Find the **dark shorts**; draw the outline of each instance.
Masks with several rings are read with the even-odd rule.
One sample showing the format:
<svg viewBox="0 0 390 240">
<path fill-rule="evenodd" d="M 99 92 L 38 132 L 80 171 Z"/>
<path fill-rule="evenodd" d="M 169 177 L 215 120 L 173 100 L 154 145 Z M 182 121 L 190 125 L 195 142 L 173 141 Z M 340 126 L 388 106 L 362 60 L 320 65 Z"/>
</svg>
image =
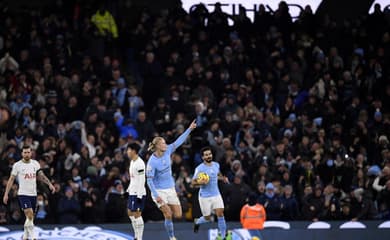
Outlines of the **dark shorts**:
<svg viewBox="0 0 390 240">
<path fill-rule="evenodd" d="M 23 210 L 25 209 L 32 208 L 34 212 L 36 208 L 36 206 L 37 196 L 31 196 L 19 195 L 18 198 L 20 206 Z"/>
<path fill-rule="evenodd" d="M 143 196 L 142 199 L 137 198 L 137 196 L 135 195 L 129 195 L 128 200 L 128 209 L 132 211 L 133 212 L 139 211 L 143 211 L 145 205 L 146 197 L 147 196 Z"/>
</svg>

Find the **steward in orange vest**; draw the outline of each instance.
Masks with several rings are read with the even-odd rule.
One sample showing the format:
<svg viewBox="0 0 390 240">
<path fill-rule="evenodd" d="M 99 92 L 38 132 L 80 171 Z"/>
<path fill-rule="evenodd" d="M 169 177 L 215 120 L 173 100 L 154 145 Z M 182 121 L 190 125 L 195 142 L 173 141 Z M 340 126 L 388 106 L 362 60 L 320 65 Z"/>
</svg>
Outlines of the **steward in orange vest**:
<svg viewBox="0 0 390 240">
<path fill-rule="evenodd" d="M 264 208 L 262 204 L 257 203 L 257 198 L 256 194 L 252 193 L 251 193 L 248 198 L 248 204 L 244 205 L 241 210 L 240 215 L 240 221 L 244 229 L 252 230 L 259 230 L 264 228 L 264 223 L 266 219 L 266 213 Z"/>
</svg>

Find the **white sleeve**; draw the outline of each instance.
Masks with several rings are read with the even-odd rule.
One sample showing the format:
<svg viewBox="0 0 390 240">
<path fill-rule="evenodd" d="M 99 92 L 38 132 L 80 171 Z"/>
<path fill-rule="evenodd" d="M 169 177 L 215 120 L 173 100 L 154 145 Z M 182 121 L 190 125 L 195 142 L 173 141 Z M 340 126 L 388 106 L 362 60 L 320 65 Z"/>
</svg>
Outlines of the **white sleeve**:
<svg viewBox="0 0 390 240">
<path fill-rule="evenodd" d="M 18 166 L 20 165 L 15 163 L 12 167 L 11 174 L 13 176 L 17 176 L 19 171 L 19 170 Z"/>
<path fill-rule="evenodd" d="M 385 187 L 380 185 L 379 184 L 380 176 L 379 176 L 377 177 L 376 177 L 372 185 L 373 189 L 374 189 L 379 192 L 383 190 Z"/>
<path fill-rule="evenodd" d="M 141 199 L 144 194 L 145 190 L 145 165 L 143 161 L 141 160 L 142 161 L 137 161 L 138 164 L 136 166 L 134 170 L 135 178 L 134 177 L 135 182 L 137 197 Z"/>
</svg>

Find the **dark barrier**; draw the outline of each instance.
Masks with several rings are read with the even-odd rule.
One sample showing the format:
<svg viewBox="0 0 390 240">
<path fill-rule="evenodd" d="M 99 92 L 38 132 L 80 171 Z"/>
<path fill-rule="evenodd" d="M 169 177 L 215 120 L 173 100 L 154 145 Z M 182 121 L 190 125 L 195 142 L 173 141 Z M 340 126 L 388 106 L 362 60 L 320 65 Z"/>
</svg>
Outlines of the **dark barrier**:
<svg viewBox="0 0 390 240">
<path fill-rule="evenodd" d="M 371 222 L 352 223 L 348 226 L 349 223 L 341 222 L 334 222 L 326 223 L 320 222 L 314 224 L 310 222 L 268 222 L 267 227 L 262 232 L 263 239 L 268 240 L 282 239 L 295 240 L 344 240 L 348 239 L 359 240 L 367 239 L 371 240 L 380 239 L 390 239 L 390 222 L 381 222 L 373 221 Z M 70 226 L 60 225 L 41 225 L 36 230 L 39 239 L 52 240 L 56 239 L 77 240 L 132 240 L 132 232 L 130 224 L 102 224 L 100 225 L 74 225 Z M 195 234 L 192 231 L 192 223 L 175 223 L 175 230 L 178 240 L 205 240 L 216 233 L 217 224 L 202 225 L 199 233 Z M 144 240 L 160 240 L 168 239 L 162 223 L 157 222 L 145 224 Z M 0 240 L 17 240 L 21 239 L 22 229 L 22 225 L 0 226 Z M 239 223 L 233 223 L 229 222 L 228 227 L 233 233 L 233 240 L 237 239 L 241 240 L 252 239 L 246 237 Z M 329 229 L 307 229 L 312 227 L 315 228 L 321 228 L 325 227 Z M 282 229 L 282 227 L 287 227 L 290 229 Z M 358 227 L 365 227 L 359 229 Z M 348 228 L 339 229 L 344 227 Z"/>
</svg>

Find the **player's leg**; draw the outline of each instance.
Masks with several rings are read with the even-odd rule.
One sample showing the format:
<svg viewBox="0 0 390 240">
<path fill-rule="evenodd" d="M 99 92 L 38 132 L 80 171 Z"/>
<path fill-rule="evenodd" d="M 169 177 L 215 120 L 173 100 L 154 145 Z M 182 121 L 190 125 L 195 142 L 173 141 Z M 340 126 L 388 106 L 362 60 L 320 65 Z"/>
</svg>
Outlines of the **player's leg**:
<svg viewBox="0 0 390 240">
<path fill-rule="evenodd" d="M 34 221 L 33 223 L 34 217 L 34 210 L 36 206 L 36 197 L 32 196 L 19 196 L 18 198 L 20 206 L 22 209 L 26 218 L 24 225 L 24 230 L 23 239 L 27 239 L 31 238 L 32 239 L 36 239 L 34 235 Z"/>
<path fill-rule="evenodd" d="M 198 233 L 199 227 L 200 225 L 205 223 L 210 222 L 211 218 L 212 204 L 211 198 L 205 198 L 199 197 L 199 202 L 202 215 L 200 218 L 198 218 L 194 219 L 193 231 L 196 233 L 197 231 Z"/>
<path fill-rule="evenodd" d="M 135 240 L 137 236 L 137 229 L 135 225 L 135 220 L 134 216 L 135 214 L 134 212 L 136 208 L 135 207 L 136 201 L 136 197 L 137 196 L 129 195 L 128 200 L 128 211 L 127 209 L 128 216 L 131 222 L 133 228 Z"/>
<path fill-rule="evenodd" d="M 140 199 L 141 198 L 137 198 L 136 205 L 136 210 L 134 214 L 135 225 L 137 234 L 136 237 L 137 240 L 142 240 L 143 236 L 144 228 L 144 223 L 142 215 L 142 212 L 144 209 L 145 204 L 146 200 L 146 196 L 144 196 Z"/>
<path fill-rule="evenodd" d="M 161 206 L 160 209 L 162 212 L 164 216 L 165 222 L 164 220 L 164 225 L 168 235 L 170 239 L 174 239 L 174 230 L 172 218 L 173 218 L 173 214 L 171 208 L 166 204 L 165 204 Z"/>
<path fill-rule="evenodd" d="M 155 198 L 152 197 L 157 206 L 163 214 L 165 220 L 164 223 L 165 228 L 170 239 L 175 239 L 174 233 L 173 222 L 172 223 L 173 214 L 171 209 L 168 204 L 168 199 L 169 191 L 167 190 L 157 190 L 157 192 L 160 198 L 161 198 L 163 202 L 162 204 L 157 202 Z M 175 194 L 177 193 L 174 190 Z"/>
<path fill-rule="evenodd" d="M 214 206 L 218 221 L 218 228 L 220 233 L 222 237 L 227 236 L 226 231 L 227 233 L 227 229 L 226 222 L 224 216 L 224 204 L 221 196 L 219 195 L 216 199 Z"/>
<path fill-rule="evenodd" d="M 143 236 L 144 228 L 144 223 L 143 218 L 141 214 L 141 211 L 139 211 L 135 213 L 134 217 L 135 222 L 135 226 L 137 230 L 137 232 L 136 239 L 138 240 L 142 240 Z"/>
<path fill-rule="evenodd" d="M 142 212 L 144 208 L 146 199 L 144 195 L 141 199 L 136 196 L 130 195 L 128 199 L 128 214 L 131 221 L 134 232 L 135 239 L 140 240 L 142 240 L 144 228 L 144 222 L 142 216 Z"/>
<path fill-rule="evenodd" d="M 24 225 L 25 231 L 26 231 L 29 238 L 32 239 L 36 239 L 34 231 L 34 212 L 32 208 L 26 208 L 28 209 L 24 209 L 24 213 L 26 217 L 26 220 Z"/>
<path fill-rule="evenodd" d="M 131 222 L 132 227 L 134 232 L 134 238 L 137 239 L 136 237 L 137 235 L 137 229 L 135 225 L 135 221 L 134 212 L 133 212 L 129 209 L 126 211 L 128 212 L 128 216 Z"/>
</svg>

